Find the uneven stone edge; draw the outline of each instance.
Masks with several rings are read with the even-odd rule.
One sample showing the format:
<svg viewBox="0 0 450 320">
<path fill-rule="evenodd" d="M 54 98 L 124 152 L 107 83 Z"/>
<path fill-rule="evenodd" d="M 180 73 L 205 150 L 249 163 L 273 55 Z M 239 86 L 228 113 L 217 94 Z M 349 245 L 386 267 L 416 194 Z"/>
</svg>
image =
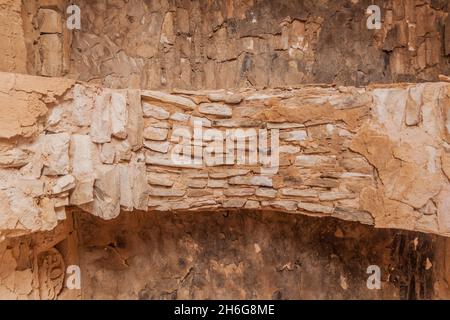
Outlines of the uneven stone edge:
<svg viewBox="0 0 450 320">
<path fill-rule="evenodd" d="M 450 83 L 403 84 L 362 88 L 322 86 L 306 86 L 265 90 L 244 89 L 238 90 L 191 91 L 176 90 L 171 93 L 146 90 L 113 90 L 60 78 L 45 78 L 0 72 L 0 229 L 5 237 L 52 229 L 66 217 L 66 207 L 75 206 L 104 219 L 114 219 L 122 211 L 191 211 L 248 209 L 271 210 L 320 216 L 328 216 L 370 224 L 376 227 L 405 229 L 450 235 Z M 185 164 L 175 163 L 171 154 L 185 143 L 199 159 Z M 243 146 L 226 144 L 228 139 L 248 139 L 254 143 Z M 201 123 L 203 140 L 193 140 L 193 125 Z M 278 142 L 279 162 L 271 158 L 269 150 L 274 150 Z"/>
</svg>

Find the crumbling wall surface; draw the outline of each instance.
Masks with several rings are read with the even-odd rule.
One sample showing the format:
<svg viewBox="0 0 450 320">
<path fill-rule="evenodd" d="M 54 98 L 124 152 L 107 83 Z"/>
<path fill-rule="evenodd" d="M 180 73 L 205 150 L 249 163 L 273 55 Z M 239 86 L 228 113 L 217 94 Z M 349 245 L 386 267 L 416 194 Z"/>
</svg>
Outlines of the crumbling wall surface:
<svg viewBox="0 0 450 320">
<path fill-rule="evenodd" d="M 7 300 L 41 299 L 45 300 L 64 299 L 81 299 L 81 291 L 73 288 L 69 290 L 66 284 L 66 270 L 69 265 L 78 265 L 78 242 L 76 234 L 73 228 L 73 222 L 70 215 L 67 220 L 60 223 L 55 229 L 45 232 L 39 232 L 29 235 L 4 239 L 0 243 L 0 255 L 2 259 L 0 265 L 0 299 Z"/>
<path fill-rule="evenodd" d="M 72 1 L 81 8 L 81 30 L 70 31 L 65 25 L 67 0 L 0 0 L 0 70 L 14 73 L 0 73 L 0 299 L 61 299 L 74 298 L 187 299 L 240 298 L 251 299 L 352 298 L 422 299 L 450 297 L 448 239 L 420 232 L 450 236 L 450 83 L 431 82 L 450 72 L 450 31 L 449 4 L 447 0 L 379 0 L 383 21 L 380 30 L 367 30 L 365 10 L 373 1 L 364 0 L 338 1 L 123 1 Z M 367 266 L 376 264 L 381 270 L 381 290 L 368 290 Z M 81 289 L 68 288 L 68 265 L 81 267 Z M 402 81 L 426 83 L 343 87 L 330 84 L 362 85 Z M 181 162 L 172 156 L 179 149 L 193 152 Z M 331 85 L 297 86 L 301 83 L 327 83 Z M 24 76 L 15 73 L 26 73 L 45 77 Z M 244 138 L 244 146 L 234 142 Z"/>
<path fill-rule="evenodd" d="M 63 76 L 69 72 L 72 31 L 65 26 L 66 16 L 66 9 L 70 3 L 66 0 L 0 0 L 0 71 L 22 73 L 46 76 Z"/>
<path fill-rule="evenodd" d="M 76 298 L 187 299 L 240 298 L 251 299 L 352 298 L 421 299 L 450 297 L 449 273 L 450 197 L 450 83 L 435 82 L 440 74 L 450 73 L 450 3 L 446 0 L 262 1 L 176 1 L 0 0 L 0 72 L 0 89 L 0 299 L 59 299 Z M 81 30 L 70 31 L 65 24 L 68 4 L 76 3 L 81 8 Z M 366 8 L 373 4 L 381 6 L 382 22 L 379 31 L 366 28 Z M 368 290 L 366 270 L 370 264 L 381 267 L 382 290 Z M 82 280 L 80 289 L 68 288 L 68 266 L 80 267 Z M 426 82 L 421 84 L 363 85 L 401 81 Z M 173 157 L 182 149 L 189 157 Z M 313 86 L 299 83 L 330 83 Z"/>
<path fill-rule="evenodd" d="M 179 91 L 175 94 L 144 90 L 115 90 L 86 85 L 62 78 L 47 78 L 1 73 L 0 102 L 7 110 L 0 115 L 0 180 L 1 230 L 6 236 L 53 229 L 60 220 L 65 220 L 65 207 L 76 206 L 106 220 L 116 218 L 121 211 L 189 211 L 250 209 L 271 210 L 356 221 L 380 227 L 423 231 L 445 235 L 450 235 L 449 212 L 450 187 L 449 176 L 450 84 L 445 82 L 360 88 L 322 86 L 290 89 L 223 91 Z"/>
<path fill-rule="evenodd" d="M 383 0 L 303 1 L 283 0 L 277 1 L 255 0 L 176 1 L 172 0 L 142 1 L 38 0 L 1 0 L 0 37 L 2 58 L 0 71 L 24 73 L 47 76 L 63 76 L 98 83 L 115 88 L 180 88 L 189 89 L 286 86 L 302 83 L 333 83 L 347 85 L 364 85 L 378 83 L 436 81 L 439 74 L 448 74 L 450 70 L 450 27 L 449 4 L 447 0 Z M 67 7 L 74 3 L 80 7 L 81 30 L 72 30 L 66 26 Z M 381 8 L 381 29 L 367 29 L 367 8 L 374 4 Z"/>
<path fill-rule="evenodd" d="M 449 2 L 445 0 L 347 0 L 301 1 L 287 0 L 269 1 L 263 0 L 197 1 L 100 1 L 78 0 L 82 15 L 81 30 L 75 32 L 72 53 L 71 77 L 94 82 L 117 88 L 187 88 L 192 89 L 250 87 L 272 87 L 305 83 L 334 83 L 348 85 L 365 85 L 373 83 L 436 81 L 439 74 L 448 74 L 450 70 L 450 31 Z M 380 6 L 382 23 L 379 30 L 366 28 L 367 8 L 374 4 Z"/>
<path fill-rule="evenodd" d="M 88 215 L 78 214 L 79 252 L 80 266 L 82 270 L 82 297 L 86 299 L 100 298 L 107 299 L 426 299 L 444 297 L 445 282 L 437 297 L 433 289 L 444 274 L 434 267 L 442 256 L 435 257 L 437 237 L 418 233 L 374 228 L 369 226 L 328 218 L 318 219 L 309 217 L 247 210 L 222 214 L 208 212 L 203 214 L 183 212 L 178 214 L 168 213 L 140 213 L 124 214 L 115 220 L 107 221 Z M 371 265 L 379 265 L 381 273 L 381 290 L 370 290 L 367 286 L 367 268 Z"/>
<path fill-rule="evenodd" d="M 21 0 L 0 0 L 0 51 L 1 55 L 0 64 L 0 71 L 13 72 L 26 73 L 26 53 L 25 38 L 21 15 Z"/>
<path fill-rule="evenodd" d="M 69 71 L 72 39 L 72 30 L 66 27 L 66 11 L 70 3 L 68 0 L 22 0 L 22 15 L 23 27 L 25 34 L 27 58 L 27 74 L 47 76 L 53 77 L 66 75 Z"/>
<path fill-rule="evenodd" d="M 423 299 L 448 297 L 449 288 L 446 275 L 448 263 L 445 238 L 415 232 L 378 229 L 357 223 L 328 218 L 318 219 L 305 216 L 246 210 L 238 212 L 207 212 L 153 213 L 143 212 L 123 213 L 116 219 L 107 221 L 89 214 L 76 210 L 68 213 L 68 219 L 51 231 L 7 239 L 0 243 L 0 298 L 5 299 L 239 299 Z M 369 289 L 367 267 L 376 265 L 380 268 L 381 289 Z M 68 268 L 75 265 L 81 269 L 79 290 L 69 286 L 71 274 Z"/>
</svg>

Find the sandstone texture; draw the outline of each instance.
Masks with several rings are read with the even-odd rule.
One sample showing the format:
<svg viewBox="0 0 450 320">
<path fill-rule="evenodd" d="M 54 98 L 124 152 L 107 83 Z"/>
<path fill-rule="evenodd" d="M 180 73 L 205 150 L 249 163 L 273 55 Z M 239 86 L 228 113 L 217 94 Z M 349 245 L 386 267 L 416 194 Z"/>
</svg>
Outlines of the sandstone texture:
<svg viewBox="0 0 450 320">
<path fill-rule="evenodd" d="M 2 58 L 0 60 L 0 71 L 19 72 L 26 73 L 27 69 L 26 70 L 27 57 L 24 31 L 22 27 L 22 22 L 21 11 L 22 5 L 20 0 L 2 0 L 0 3 L 0 50 Z"/>
<path fill-rule="evenodd" d="M 0 267 L 0 299 L 435 299 L 450 298 L 450 14 L 449 0 L 319 0 L 242 0 L 150 0 L 78 1 L 60 0 L 0 0 Z M 366 284 L 369 264 L 381 267 L 381 290 L 369 290 Z M 368 6 L 375 4 L 381 8 L 381 29 L 367 29 Z M 80 7 L 80 29 L 67 28 L 68 6 L 74 4 Z M 80 270 L 80 287 L 69 286 L 74 268 Z"/>
<path fill-rule="evenodd" d="M 328 218 L 320 219 L 297 215 L 247 210 L 225 214 L 186 212 L 175 213 L 139 212 L 121 214 L 116 220 L 106 220 L 77 210 L 68 211 L 67 219 L 51 231 L 6 239 L 0 243 L 0 295 L 3 299 L 250 299 L 425 299 L 449 297 L 450 292 L 444 276 L 448 273 L 448 243 L 441 237 L 413 232 L 379 229 L 357 223 Z M 368 290 L 366 286 L 366 266 L 376 263 L 381 269 L 382 290 Z M 81 289 L 69 289 L 66 284 L 68 275 L 67 268 L 75 264 L 81 268 Z"/>
<path fill-rule="evenodd" d="M 0 64 L 0 71 L 16 72 L 48 76 L 65 76 L 104 85 L 111 88 L 184 89 L 203 89 L 249 87 L 271 87 L 312 83 L 335 83 L 339 85 L 364 85 L 378 83 L 437 81 L 440 74 L 450 73 L 450 8 L 447 0 L 380 0 L 376 3 L 381 9 L 381 29 L 367 30 L 367 7 L 373 3 L 367 0 L 319 1 L 295 1 L 291 0 L 265 1 L 176 1 L 168 0 L 146 1 L 129 1 L 121 0 L 109 2 L 84 0 L 76 1 L 81 11 L 81 30 L 70 30 L 65 27 L 67 16 L 65 10 L 70 2 L 66 0 L 1 0 L 0 5 L 4 9 L 0 14 L 2 60 Z M 228 98 L 239 102 L 239 96 Z"/>
<path fill-rule="evenodd" d="M 70 53 L 72 41 L 72 31 L 65 27 L 66 19 L 66 9 L 69 4 L 68 0 L 32 0 L 28 1 L 14 0 L 1 0 L 0 5 L 0 51 L 2 58 L 0 62 L 0 71 L 15 72 L 47 76 L 60 76 L 68 74 L 70 67 Z"/>
<path fill-rule="evenodd" d="M 298 1 L 288 0 L 266 1 L 257 0 L 203 1 L 133 1 L 95 2 L 82 0 L 78 2 L 83 13 L 82 30 L 74 33 L 71 55 L 73 60 L 70 73 L 81 80 L 99 82 L 109 87 L 166 88 L 201 89 L 247 87 L 272 87 L 305 83 L 335 83 L 341 85 L 366 85 L 371 83 L 409 81 L 436 81 L 439 74 L 450 74 L 450 3 L 446 0 L 348 0 Z M 381 12 L 381 30 L 368 30 L 366 9 L 373 4 L 379 5 Z"/>
<path fill-rule="evenodd" d="M 65 217 L 64 208 L 74 206 L 106 220 L 115 218 L 123 211 L 204 211 L 243 208 L 278 211 L 322 217 L 329 216 L 385 228 L 413 230 L 450 236 L 448 157 L 450 150 L 449 114 L 450 84 L 444 82 L 387 86 L 371 86 L 364 88 L 330 86 L 259 90 L 246 89 L 223 92 L 223 97 L 239 95 L 241 102 L 210 102 L 211 95 L 217 101 L 217 93 L 212 91 L 181 93 L 150 92 L 145 90 L 114 90 L 57 78 L 52 79 L 6 73 L 1 73 L 1 102 L 12 111 L 2 115 L 0 165 L 2 218 L 0 229 L 5 236 L 53 229 Z M 177 159 L 188 152 L 190 158 Z M 273 156 L 266 156 L 270 148 Z M 278 159 L 273 157 L 278 149 Z"/>
</svg>

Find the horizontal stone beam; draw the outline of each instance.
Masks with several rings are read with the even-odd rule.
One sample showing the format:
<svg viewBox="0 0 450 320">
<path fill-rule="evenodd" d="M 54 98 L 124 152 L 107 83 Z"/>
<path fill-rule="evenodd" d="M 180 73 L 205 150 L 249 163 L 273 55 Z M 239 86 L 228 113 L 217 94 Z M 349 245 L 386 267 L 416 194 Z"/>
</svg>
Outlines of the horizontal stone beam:
<svg viewBox="0 0 450 320">
<path fill-rule="evenodd" d="M 0 72 L 0 231 L 7 236 L 52 229 L 66 217 L 66 207 L 75 206 L 105 219 L 114 219 L 122 211 L 144 210 L 155 211 L 200 211 L 244 209 L 271 210 L 322 217 L 328 216 L 370 224 L 376 227 L 403 229 L 450 235 L 450 83 L 401 84 L 388 86 L 370 86 L 366 88 L 322 86 L 259 90 L 174 91 L 170 93 L 144 90 L 113 90 L 66 79 L 37 77 Z"/>
</svg>

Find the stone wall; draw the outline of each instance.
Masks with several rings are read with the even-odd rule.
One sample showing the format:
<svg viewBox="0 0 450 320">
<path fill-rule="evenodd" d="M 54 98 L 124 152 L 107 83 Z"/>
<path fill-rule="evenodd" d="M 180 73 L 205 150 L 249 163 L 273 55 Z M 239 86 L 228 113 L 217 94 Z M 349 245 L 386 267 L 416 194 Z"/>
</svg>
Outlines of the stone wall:
<svg viewBox="0 0 450 320">
<path fill-rule="evenodd" d="M 0 101 L 7 109 L 0 116 L 0 179 L 1 229 L 4 233 L 16 235 L 35 231 L 50 230 L 65 218 L 65 208 L 73 205 L 104 219 L 115 219 L 121 211 L 191 211 L 249 209 L 270 210 L 311 215 L 319 217 L 328 216 L 370 224 L 378 227 L 414 230 L 449 235 L 450 163 L 449 143 L 450 133 L 449 114 L 450 84 L 443 82 L 383 87 L 375 86 L 364 88 L 323 86 L 317 87 L 306 86 L 293 89 L 221 91 L 179 91 L 172 93 L 144 90 L 113 90 L 59 78 L 47 78 L 1 73 Z M 190 152 L 186 162 L 180 162 L 176 157 L 181 147 Z M 241 138 L 247 139 L 243 146 L 231 140 Z M 202 126 L 200 134 L 194 130 L 200 122 Z"/>
<path fill-rule="evenodd" d="M 444 298 L 448 295 L 448 286 L 443 279 L 444 273 L 437 263 L 445 264 L 447 255 L 437 251 L 445 249 L 433 235 L 387 229 L 378 229 L 357 223 L 330 218 L 320 219 L 298 215 L 248 210 L 220 214 L 216 212 L 145 213 L 123 214 L 117 220 L 107 221 L 92 216 L 76 213 L 79 239 L 79 258 L 83 272 L 81 296 L 87 299 L 286 299 L 418 299 Z M 367 266 L 377 264 L 381 271 L 381 290 L 368 290 L 367 285 Z"/>
<path fill-rule="evenodd" d="M 194 212 L 137 212 L 121 214 L 117 219 L 107 220 L 76 210 L 68 210 L 67 219 L 51 231 L 6 239 L 0 243 L 0 298 L 6 299 L 245 299 L 424 299 L 449 297 L 450 290 L 447 280 L 449 255 L 444 237 L 389 229 L 378 229 L 357 223 L 330 218 L 319 219 L 300 215 L 244 210 L 237 212 L 205 212 L 201 214 Z M 379 265 L 381 273 L 381 290 L 369 290 L 366 285 L 368 265 Z M 74 265 L 80 266 L 81 289 L 68 288 L 67 282 L 73 274 L 67 268 Z"/>
<path fill-rule="evenodd" d="M 0 71 L 23 73 L 46 76 L 63 76 L 69 72 L 70 64 L 70 55 L 72 39 L 72 32 L 65 26 L 66 16 L 66 9 L 69 3 L 65 0 L 0 0 L 0 52 L 2 59 L 0 59 Z"/>
<path fill-rule="evenodd" d="M 0 64 L 0 71 L 17 72 L 26 73 L 26 55 L 25 38 L 21 16 L 21 0 L 0 0 L 0 51 L 1 55 Z M 15 23 L 11 23 L 12 20 Z"/>
<path fill-rule="evenodd" d="M 2 0 L 0 22 L 2 27 L 0 52 L 4 58 L 0 63 L 0 71 L 16 72 L 47 76 L 64 76 L 116 88 L 177 88 L 190 89 L 287 86 L 303 83 L 332 83 L 348 85 L 363 85 L 377 83 L 437 81 L 439 74 L 450 74 L 450 22 L 448 0 L 380 0 L 375 2 L 367 0 L 319 1 L 239 1 L 235 0 L 195 1 L 158 0 L 152 1 L 101 1 L 79 0 L 71 1 L 81 8 L 81 30 L 70 31 L 65 25 L 67 16 L 66 9 L 69 4 L 68 0 Z M 382 21 L 381 30 L 369 30 L 366 26 L 367 17 L 366 10 L 371 3 L 380 6 Z"/>
<path fill-rule="evenodd" d="M 22 10 L 23 23 L 26 36 L 27 56 L 27 73 L 32 74 L 55 77 L 68 74 L 70 67 L 70 60 L 72 41 L 72 31 L 66 27 L 66 10 L 69 4 L 68 0 L 37 0 L 33 1 L 23 1 Z"/>
<path fill-rule="evenodd" d="M 255 299 L 353 298 L 422 299 L 450 297 L 449 277 L 450 191 L 450 84 L 436 81 L 450 71 L 450 3 L 446 0 L 241 1 L 127 0 L 0 0 L 0 72 L 0 89 L 0 299 L 126 298 L 131 299 Z M 381 6 L 382 29 L 367 30 L 365 10 L 371 3 Z M 65 25 L 69 2 L 81 7 L 81 30 L 69 31 Z M 373 263 L 381 267 L 382 290 L 368 290 L 366 268 Z M 81 267 L 81 289 L 68 289 L 66 283 L 70 264 Z M 173 152 L 180 147 L 193 153 L 184 164 L 173 160 Z M 421 84 L 363 85 L 401 81 L 426 82 Z M 202 140 L 192 131 L 199 121 L 202 125 Z M 246 146 L 233 143 L 233 139 L 248 139 Z M 329 83 L 325 85 L 298 85 L 302 83 Z"/>
<path fill-rule="evenodd" d="M 449 3 L 445 0 L 339 0 L 306 1 L 280 0 L 276 1 L 252 0 L 177 1 L 173 0 L 141 1 L 102 1 L 76 0 L 82 11 L 82 29 L 75 32 L 72 53 L 71 77 L 117 88 L 180 88 L 189 89 L 284 86 L 305 83 L 334 83 L 348 85 L 365 85 L 373 83 L 436 81 L 439 74 L 450 74 L 450 31 Z M 382 25 L 380 30 L 368 30 L 366 10 L 373 3 L 381 8 Z"/>
</svg>

